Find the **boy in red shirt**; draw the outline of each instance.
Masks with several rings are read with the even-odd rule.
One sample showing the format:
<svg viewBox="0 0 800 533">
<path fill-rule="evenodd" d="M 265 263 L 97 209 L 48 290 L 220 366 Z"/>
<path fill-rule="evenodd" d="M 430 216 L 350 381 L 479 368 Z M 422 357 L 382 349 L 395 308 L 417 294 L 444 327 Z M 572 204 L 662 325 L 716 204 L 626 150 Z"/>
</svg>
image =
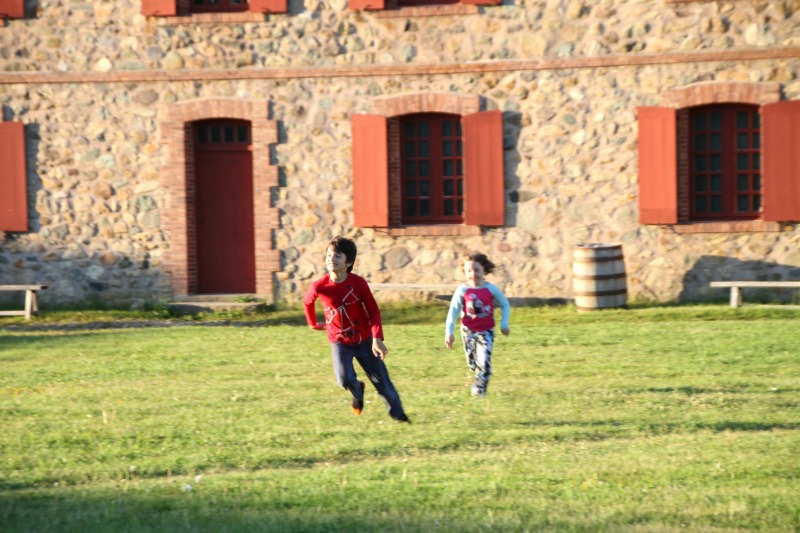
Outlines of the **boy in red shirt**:
<svg viewBox="0 0 800 533">
<path fill-rule="evenodd" d="M 353 240 L 338 236 L 328 244 L 325 263 L 328 273 L 313 284 L 306 293 L 303 300 L 306 319 L 309 326 L 318 330 L 325 329 L 332 349 L 332 358 L 335 375 L 339 386 L 351 393 L 353 397 L 351 406 L 354 413 L 360 416 L 364 403 L 365 382 L 358 380 L 352 358 L 356 359 L 384 401 L 390 416 L 397 421 L 411 423 L 403 409 L 399 395 L 390 379 L 384 361 L 388 351 L 384 343 L 380 311 L 366 281 L 351 272 L 358 252 Z M 322 301 L 326 324 L 317 324 L 315 302 L 318 298 Z"/>
</svg>

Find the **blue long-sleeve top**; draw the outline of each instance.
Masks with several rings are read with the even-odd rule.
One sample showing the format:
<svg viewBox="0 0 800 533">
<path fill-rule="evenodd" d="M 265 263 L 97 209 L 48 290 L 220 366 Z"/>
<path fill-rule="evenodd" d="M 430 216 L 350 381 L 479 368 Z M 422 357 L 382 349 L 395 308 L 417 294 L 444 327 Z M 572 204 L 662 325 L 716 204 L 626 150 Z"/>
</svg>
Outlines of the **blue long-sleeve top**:
<svg viewBox="0 0 800 533">
<path fill-rule="evenodd" d="M 509 301 L 498 287 L 491 283 L 487 282 L 482 287 L 471 287 L 465 284 L 459 286 L 452 297 L 446 323 L 446 334 L 454 334 L 455 324 L 459 317 L 461 317 L 461 323 L 472 331 L 485 331 L 495 326 L 494 315 L 494 310 L 497 304 L 501 309 L 501 329 L 509 328 L 510 308 Z"/>
</svg>

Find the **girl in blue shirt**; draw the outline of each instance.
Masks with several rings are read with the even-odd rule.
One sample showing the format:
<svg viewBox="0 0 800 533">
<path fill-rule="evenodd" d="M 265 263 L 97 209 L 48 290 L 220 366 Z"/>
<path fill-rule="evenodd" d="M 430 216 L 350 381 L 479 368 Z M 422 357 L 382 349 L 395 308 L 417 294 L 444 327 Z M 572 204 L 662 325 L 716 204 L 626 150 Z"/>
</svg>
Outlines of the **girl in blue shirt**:
<svg viewBox="0 0 800 533">
<path fill-rule="evenodd" d="M 454 332 L 456 320 L 460 317 L 461 321 L 460 331 L 468 366 L 475 375 L 471 390 L 473 396 L 485 396 L 491 373 L 491 360 L 495 328 L 494 308 L 499 305 L 501 309 L 501 332 L 506 336 L 510 334 L 509 324 L 510 304 L 500 289 L 491 283 L 485 280 L 485 276 L 493 271 L 495 266 L 484 253 L 465 255 L 463 265 L 466 282 L 457 288 L 452 298 L 446 322 L 445 345 L 447 349 L 451 349 L 454 341 Z"/>
</svg>

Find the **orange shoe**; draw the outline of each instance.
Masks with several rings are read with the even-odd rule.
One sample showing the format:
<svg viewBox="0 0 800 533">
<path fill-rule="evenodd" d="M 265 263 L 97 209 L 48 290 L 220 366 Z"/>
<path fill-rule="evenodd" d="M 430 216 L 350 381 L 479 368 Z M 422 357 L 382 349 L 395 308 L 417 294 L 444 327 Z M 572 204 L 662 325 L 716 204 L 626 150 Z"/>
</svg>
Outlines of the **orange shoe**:
<svg viewBox="0 0 800 533">
<path fill-rule="evenodd" d="M 362 381 L 360 381 L 362 395 L 362 399 L 353 398 L 352 402 L 351 407 L 355 415 L 360 415 L 362 411 L 363 407 L 363 399 L 365 388 L 365 383 Z"/>
</svg>

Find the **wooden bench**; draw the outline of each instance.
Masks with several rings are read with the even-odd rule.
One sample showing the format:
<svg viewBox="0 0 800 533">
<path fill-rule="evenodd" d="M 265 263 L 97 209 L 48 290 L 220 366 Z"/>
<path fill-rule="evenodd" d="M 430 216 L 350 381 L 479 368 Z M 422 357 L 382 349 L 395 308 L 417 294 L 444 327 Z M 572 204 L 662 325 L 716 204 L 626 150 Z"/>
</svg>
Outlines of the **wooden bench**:
<svg viewBox="0 0 800 533">
<path fill-rule="evenodd" d="M 716 281 L 710 283 L 710 287 L 723 288 L 730 288 L 730 305 L 735 308 L 742 305 L 742 287 L 759 288 L 800 288 L 800 281 Z"/>
<path fill-rule="evenodd" d="M 33 314 L 38 314 L 38 308 L 37 291 L 48 288 L 46 285 L 0 285 L 0 291 L 25 291 L 25 310 L 12 310 L 8 311 L 0 310 L 0 316 L 24 316 L 26 320 L 30 320 Z"/>
</svg>

